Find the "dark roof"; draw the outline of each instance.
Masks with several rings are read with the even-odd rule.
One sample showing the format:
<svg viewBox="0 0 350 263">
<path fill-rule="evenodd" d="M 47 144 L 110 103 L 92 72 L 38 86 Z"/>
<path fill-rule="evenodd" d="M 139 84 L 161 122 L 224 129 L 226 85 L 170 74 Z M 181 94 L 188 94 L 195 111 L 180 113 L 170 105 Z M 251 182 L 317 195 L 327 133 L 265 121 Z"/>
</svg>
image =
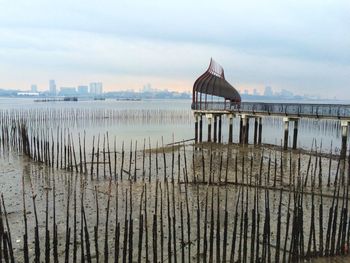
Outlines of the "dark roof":
<svg viewBox="0 0 350 263">
<path fill-rule="evenodd" d="M 193 92 L 198 92 L 211 95 L 222 97 L 229 100 L 237 102 L 241 102 L 241 97 L 237 90 L 229 83 L 225 80 L 223 68 L 213 60 L 211 58 L 210 64 L 206 72 L 201 75 L 195 82 L 193 86 Z"/>
</svg>

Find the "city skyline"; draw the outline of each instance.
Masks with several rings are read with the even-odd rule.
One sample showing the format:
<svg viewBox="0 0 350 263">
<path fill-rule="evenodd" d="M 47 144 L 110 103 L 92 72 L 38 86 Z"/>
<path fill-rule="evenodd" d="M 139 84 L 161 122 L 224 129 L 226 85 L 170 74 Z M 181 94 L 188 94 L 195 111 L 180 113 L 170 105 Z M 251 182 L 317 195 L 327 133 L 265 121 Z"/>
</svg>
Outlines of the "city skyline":
<svg viewBox="0 0 350 263">
<path fill-rule="evenodd" d="M 165 88 L 154 88 L 151 83 L 144 84 L 143 87 L 136 89 L 125 88 L 125 89 L 112 90 L 104 91 L 102 82 L 92 82 L 87 85 L 85 84 L 80 84 L 73 86 L 62 86 L 57 89 L 55 80 L 50 80 L 48 89 L 44 89 L 38 90 L 37 84 L 31 84 L 30 89 L 18 89 L 17 91 L 17 96 L 42 96 L 46 97 L 65 96 L 91 97 L 95 96 L 110 97 L 141 98 L 144 96 L 147 98 L 191 98 L 192 94 L 190 91 L 176 91 Z M 319 99 L 324 100 L 339 100 L 334 97 L 323 97 L 310 94 L 297 94 L 285 89 L 278 90 L 268 85 L 259 91 L 255 88 L 240 90 L 239 88 L 238 91 L 244 99 L 254 99 L 264 98 L 269 100 L 274 99 L 299 100 L 297 99 L 310 100 L 315 100 Z M 11 92 L 8 90 L 0 89 L 0 96 L 14 96 L 16 93 Z"/>
<path fill-rule="evenodd" d="M 267 83 L 272 86 L 298 93 L 305 93 L 323 96 L 342 97 L 350 98 L 346 91 L 350 83 L 349 73 L 350 41 L 348 12 L 350 8 L 350 3 L 346 1 L 310 1 L 303 3 L 271 1 L 217 2 L 202 1 L 200 5 L 181 0 L 167 2 L 138 0 L 125 2 L 105 1 L 100 5 L 90 1 L 51 1 L 35 0 L 28 2 L 21 0 L 11 2 L 2 2 L 0 6 L 3 11 L 0 15 L 0 87 L 12 89 L 27 86 L 35 79 L 39 90 L 47 83 L 47 79 L 62 79 L 60 86 L 69 86 L 73 83 L 89 83 L 97 79 L 104 83 L 104 90 L 137 89 L 145 83 L 150 82 L 157 86 L 179 91 L 190 91 L 196 76 L 205 70 L 211 57 L 215 58 L 225 69 L 225 77 L 234 86 L 241 90 L 248 89 L 251 93 L 256 88 L 260 93 Z M 182 19 L 176 19 L 180 12 Z"/>
<path fill-rule="evenodd" d="M 39 89 L 37 84 L 31 84 L 30 88 L 29 90 L 23 89 L 17 89 L 22 92 L 35 93 L 47 93 L 47 94 L 52 96 L 59 95 L 72 95 L 77 94 L 81 95 L 92 94 L 99 95 L 103 94 L 103 83 L 101 82 L 92 82 L 87 85 L 85 84 L 80 84 L 72 86 L 73 85 L 65 86 L 61 86 L 57 89 L 56 81 L 52 79 L 50 80 L 49 81 L 48 86 L 43 88 Z"/>
<path fill-rule="evenodd" d="M 49 80 L 48 87 L 43 87 L 39 89 L 37 84 L 31 84 L 29 89 L 16 89 L 22 92 L 44 93 L 48 93 L 51 95 L 58 95 L 63 92 L 68 91 L 69 94 L 73 92 L 80 95 L 93 94 L 99 95 L 105 93 L 103 90 L 103 82 L 92 82 L 88 84 L 79 84 L 64 86 L 57 87 L 55 80 Z M 295 94 L 289 90 L 283 89 L 273 89 L 271 86 L 267 85 L 263 88 L 258 90 L 257 88 L 253 87 L 246 89 L 237 89 L 243 95 L 266 96 L 264 97 L 276 96 L 291 97 L 295 95 L 298 96 L 310 96 L 305 94 Z M 153 87 L 151 83 L 146 83 L 141 87 L 134 89 L 127 88 L 121 89 L 113 89 L 106 91 L 109 92 L 123 91 L 140 92 L 156 92 L 161 91 L 178 92 L 175 90 L 170 90 L 166 88 L 158 88 Z M 190 90 L 186 92 L 191 93 Z"/>
</svg>

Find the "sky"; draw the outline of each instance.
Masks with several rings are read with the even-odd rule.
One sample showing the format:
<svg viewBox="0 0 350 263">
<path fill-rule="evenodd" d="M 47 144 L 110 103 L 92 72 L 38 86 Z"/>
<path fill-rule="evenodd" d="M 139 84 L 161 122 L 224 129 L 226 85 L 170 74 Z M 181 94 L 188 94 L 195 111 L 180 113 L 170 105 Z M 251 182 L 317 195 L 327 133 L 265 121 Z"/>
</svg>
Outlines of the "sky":
<svg viewBox="0 0 350 263">
<path fill-rule="evenodd" d="M 324 97 L 350 98 L 350 1 L 327 0 L 295 1 L 248 0 L 242 1 L 134 0 L 91 1 L 87 0 L 0 0 L 0 88 L 17 89 L 29 89 L 31 84 L 37 84 L 40 90 L 47 90 L 49 79 L 55 79 L 58 86 L 75 86 L 98 81 L 103 82 L 105 91 L 112 90 L 139 89 L 149 82 L 155 88 L 182 91 L 191 91 L 195 80 L 208 66 L 211 57 L 221 64 L 225 71 L 225 77 L 233 86 L 240 90 L 263 90 L 265 86 L 270 86 L 275 90 L 287 89 L 299 95 L 307 94 Z"/>
</svg>

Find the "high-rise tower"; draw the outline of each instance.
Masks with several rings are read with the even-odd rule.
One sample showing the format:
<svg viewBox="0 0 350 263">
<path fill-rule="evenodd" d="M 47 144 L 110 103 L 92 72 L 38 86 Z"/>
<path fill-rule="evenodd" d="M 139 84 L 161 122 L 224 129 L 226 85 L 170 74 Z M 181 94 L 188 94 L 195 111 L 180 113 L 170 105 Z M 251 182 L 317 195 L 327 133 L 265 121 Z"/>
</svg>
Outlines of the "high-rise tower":
<svg viewBox="0 0 350 263">
<path fill-rule="evenodd" d="M 49 91 L 50 95 L 56 95 L 57 93 L 56 85 L 55 80 L 50 80 L 49 83 Z"/>
</svg>

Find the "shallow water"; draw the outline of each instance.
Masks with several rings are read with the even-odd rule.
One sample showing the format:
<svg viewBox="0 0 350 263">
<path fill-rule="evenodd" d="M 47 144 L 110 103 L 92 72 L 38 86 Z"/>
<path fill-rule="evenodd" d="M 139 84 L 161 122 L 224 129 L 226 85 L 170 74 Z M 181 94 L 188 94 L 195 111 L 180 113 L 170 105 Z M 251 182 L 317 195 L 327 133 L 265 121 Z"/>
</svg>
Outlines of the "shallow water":
<svg viewBox="0 0 350 263">
<path fill-rule="evenodd" d="M 6 110 L 24 110 L 61 111 L 63 110 L 90 111 L 99 113 L 99 118 L 95 120 L 87 119 L 79 119 L 74 121 L 58 120 L 51 118 L 46 119 L 44 125 L 39 123 L 39 127 L 51 128 L 55 137 L 58 126 L 61 129 L 66 128 L 75 133 L 80 132 L 81 134 L 85 131 L 90 138 L 94 135 L 102 134 L 108 131 L 110 138 L 116 137 L 118 141 L 123 141 L 128 142 L 138 140 L 141 145 L 144 139 L 150 138 L 155 147 L 157 141 L 161 144 L 162 138 L 165 145 L 174 141 L 190 140 L 194 138 L 194 118 L 190 108 L 191 104 L 191 100 L 154 100 L 132 101 L 118 101 L 114 100 L 96 101 L 61 102 L 36 102 L 32 99 L 18 99 L 0 98 L 0 112 Z M 341 143 L 341 133 L 338 121 L 320 121 L 304 119 L 299 124 L 298 146 L 305 149 L 309 149 L 314 146 L 313 141 L 315 139 L 318 146 L 322 145 L 323 151 L 330 151 L 332 145 L 333 150 L 340 147 Z M 280 145 L 284 135 L 283 128 L 282 118 L 278 117 L 274 118 L 263 118 L 263 131 L 262 142 L 266 144 L 271 144 Z M 222 142 L 228 142 L 228 120 L 223 116 Z M 233 125 L 233 138 L 234 142 L 238 142 L 239 134 L 239 119 L 235 117 Z M 203 140 L 207 139 L 207 124 L 205 116 L 203 119 Z M 250 143 L 253 142 L 254 125 L 253 120 L 250 120 Z M 289 143 L 291 146 L 293 133 L 293 125 L 291 122 L 290 127 Z M 113 116 L 105 115 L 103 118 L 103 111 L 108 111 L 113 112 Z"/>
<path fill-rule="evenodd" d="M 289 193 L 297 183 L 298 178 L 305 180 L 309 176 L 304 192 L 305 196 L 303 200 L 305 245 L 306 248 L 310 225 L 315 224 L 317 230 L 321 228 L 326 234 L 329 209 L 332 203 L 335 182 L 346 182 L 345 176 L 337 178 L 337 157 L 333 155 L 331 166 L 329 155 L 324 155 L 320 159 L 314 151 L 312 155 L 307 151 L 280 151 L 280 147 L 268 145 L 268 143 L 279 145 L 281 130 L 281 118 L 269 118 L 264 123 L 264 143 L 261 147 L 233 145 L 224 145 L 205 143 L 194 148 L 190 141 L 186 147 L 170 146 L 161 149 L 162 139 L 164 144 L 193 138 L 193 119 L 189 107 L 190 101 L 163 101 L 125 102 L 106 101 L 94 102 L 60 103 L 48 106 L 59 110 L 63 105 L 68 108 L 112 108 L 117 112 L 129 109 L 128 113 L 123 112 L 123 118 L 118 117 L 76 121 L 58 120 L 47 120 L 30 124 L 41 132 L 52 129 L 52 138 L 57 139 L 56 133 L 57 127 L 68 130 L 74 141 L 78 169 L 71 171 L 60 164 L 58 169 L 33 160 L 19 152 L 12 144 L 7 148 L 1 147 L 0 162 L 0 190 L 3 194 L 11 227 L 12 240 L 16 256 L 21 261 L 23 253 L 23 220 L 22 179 L 24 184 L 30 244 L 29 251 L 32 259 L 34 255 L 34 209 L 32 197 L 35 196 L 39 222 L 40 247 L 44 250 L 46 199 L 48 194 L 49 227 L 52 242 L 53 206 L 53 196 L 55 196 L 56 219 L 58 230 L 58 251 L 60 258 L 64 257 L 66 233 L 67 211 L 69 212 L 68 222 L 72 231 L 74 223 L 74 193 L 76 193 L 78 210 L 77 214 L 78 234 L 77 245 L 80 249 L 79 233 L 81 224 L 80 211 L 80 198 L 82 193 L 85 208 L 92 255 L 96 257 L 93 238 L 99 210 L 98 241 L 102 260 L 105 231 L 106 209 L 109 190 L 109 178 L 112 178 L 108 233 L 109 254 L 112 259 L 114 244 L 114 231 L 116 227 L 116 218 L 121 225 L 121 234 L 124 234 L 125 218 L 133 218 L 134 225 L 133 254 L 135 259 L 138 242 L 140 216 L 148 213 L 148 224 L 150 258 L 152 258 L 152 244 L 153 214 L 159 225 L 164 224 L 164 232 L 168 231 L 168 207 L 176 218 L 175 231 L 177 235 L 175 243 L 178 260 L 181 256 L 183 241 L 181 237 L 181 204 L 183 208 L 184 229 L 190 227 L 191 238 L 187 238 L 187 229 L 185 233 L 185 252 L 187 261 L 191 262 L 203 257 L 202 246 L 212 230 L 213 250 L 217 244 L 215 240 L 219 239 L 221 244 L 224 233 L 225 202 L 227 193 L 228 229 L 228 251 L 231 244 L 234 213 L 246 210 L 250 214 L 255 205 L 253 200 L 255 193 L 259 204 L 257 208 L 261 217 L 260 234 L 262 234 L 266 211 L 266 199 L 270 204 L 271 244 L 276 244 L 277 213 L 282 192 L 281 233 L 285 233 L 288 212 L 293 213 L 294 207 L 288 208 Z M 301 123 L 300 132 L 300 145 L 307 149 L 311 147 L 313 137 L 317 139 L 318 151 L 322 140 L 323 152 L 329 152 L 330 142 L 333 142 L 333 150 L 339 143 L 339 130 L 334 122 L 322 122 L 306 121 Z M 95 154 L 94 167 L 91 167 L 92 153 L 92 137 L 96 139 L 99 133 L 101 138 L 98 171 Z M 314 222 L 311 221 L 312 198 L 314 190 L 314 203 L 317 208 L 321 203 L 321 188 L 324 219 L 323 226 L 319 220 L 318 211 Z M 84 131 L 86 135 L 87 170 L 79 165 L 85 161 L 79 155 L 78 141 L 80 136 L 82 142 Z M 48 107 L 46 103 L 38 104 L 26 100 L 13 104 L 16 109 Z M 162 115 L 146 118 L 140 112 L 145 111 L 160 110 L 165 108 L 171 117 Z M 195 253 L 198 224 L 200 228 L 201 253 Z M 250 250 L 252 219 L 249 215 L 248 226 L 247 249 Z M 108 131 L 110 151 L 106 145 L 106 153 L 102 149 L 104 135 L 105 139 Z M 234 124 L 234 140 L 238 142 L 238 119 Z M 243 203 L 239 202 L 236 210 L 238 192 L 244 190 Z M 161 250 L 158 244 L 158 259 L 162 251 L 167 258 L 168 252 L 166 245 Z M 11 103 L 0 101 L 2 109 L 9 109 Z M 125 156 L 122 160 L 122 144 L 123 140 L 125 144 Z M 210 224 L 211 209 L 214 215 L 213 228 Z M 333 258 L 339 262 L 347 262 L 347 258 Z M 174 184 L 165 184 L 164 177 L 171 182 L 174 177 Z M 167 244 L 169 238 L 166 232 L 163 241 Z M 142 250 L 142 262 L 146 257 L 146 252 Z M 170 204 L 166 204 L 168 192 L 170 196 Z M 275 255 L 275 248 L 271 246 L 271 255 Z M 114 148 L 114 137 L 117 141 L 116 152 Z M 300 156 L 300 173 L 298 173 L 298 162 Z M 205 239 L 204 232 L 205 225 L 208 232 Z M 158 228 L 158 243 L 160 241 L 160 228 Z M 143 152 L 144 138 L 147 151 Z M 96 207 L 96 195 L 99 202 L 99 208 Z M 201 216 L 198 223 L 197 216 L 198 210 Z M 312 177 L 317 188 L 312 187 Z M 118 181 L 118 195 L 116 191 L 117 187 L 114 181 Z M 346 166 L 343 174 L 349 174 Z M 118 209 L 116 209 L 116 196 L 118 201 Z M 72 246 L 68 255 L 72 256 Z M 205 212 L 209 218 L 204 220 Z M 153 149 L 158 143 L 159 149 Z M 191 253 L 188 244 L 192 244 Z M 218 255 L 213 251 L 213 258 Z M 327 186 L 328 177 L 331 183 Z M 133 204 L 132 213 L 129 207 Z M 55 184 L 55 195 L 53 190 Z"/>
</svg>

